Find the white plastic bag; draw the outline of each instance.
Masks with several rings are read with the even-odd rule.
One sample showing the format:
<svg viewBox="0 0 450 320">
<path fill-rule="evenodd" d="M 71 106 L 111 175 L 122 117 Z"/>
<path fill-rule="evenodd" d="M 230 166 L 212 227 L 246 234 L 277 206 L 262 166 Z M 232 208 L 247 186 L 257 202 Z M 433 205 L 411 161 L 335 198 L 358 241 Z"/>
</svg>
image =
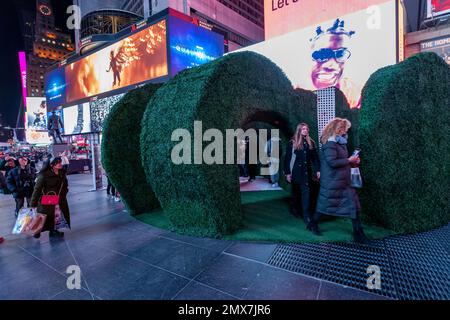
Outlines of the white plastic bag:
<svg viewBox="0 0 450 320">
<path fill-rule="evenodd" d="M 13 234 L 26 234 L 33 235 L 39 233 L 42 229 L 45 223 L 46 215 L 38 213 L 35 208 L 22 208 L 19 212 L 15 225 L 12 231 Z"/>
</svg>

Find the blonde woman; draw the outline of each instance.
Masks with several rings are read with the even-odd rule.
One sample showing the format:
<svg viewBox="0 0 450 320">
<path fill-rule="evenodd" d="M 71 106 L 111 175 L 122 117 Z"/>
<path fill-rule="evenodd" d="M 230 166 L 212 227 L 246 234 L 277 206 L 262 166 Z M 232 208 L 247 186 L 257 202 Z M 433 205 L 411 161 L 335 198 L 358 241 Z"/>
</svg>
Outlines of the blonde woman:
<svg viewBox="0 0 450 320">
<path fill-rule="evenodd" d="M 347 132 L 351 126 L 351 122 L 346 119 L 336 118 L 329 122 L 323 131 L 321 139 L 322 147 L 320 152 L 321 170 L 320 191 L 316 211 L 308 227 L 314 234 L 321 235 L 318 226 L 319 217 L 323 214 L 342 217 L 348 217 L 352 219 L 353 231 L 354 241 L 365 244 L 368 240 L 363 231 L 359 216 L 360 206 L 358 196 L 354 188 L 351 187 L 351 165 L 358 165 L 360 161 L 359 156 L 348 156 L 347 143 Z"/>
<path fill-rule="evenodd" d="M 301 217 L 303 212 L 303 220 L 308 224 L 314 210 L 313 205 L 311 188 L 314 180 L 318 180 L 320 176 L 320 165 L 315 142 L 309 135 L 309 126 L 305 123 L 300 123 L 297 127 L 294 135 L 287 147 L 284 165 L 284 171 L 287 181 L 292 184 L 293 197 L 291 204 L 291 213 L 297 217 Z"/>
</svg>

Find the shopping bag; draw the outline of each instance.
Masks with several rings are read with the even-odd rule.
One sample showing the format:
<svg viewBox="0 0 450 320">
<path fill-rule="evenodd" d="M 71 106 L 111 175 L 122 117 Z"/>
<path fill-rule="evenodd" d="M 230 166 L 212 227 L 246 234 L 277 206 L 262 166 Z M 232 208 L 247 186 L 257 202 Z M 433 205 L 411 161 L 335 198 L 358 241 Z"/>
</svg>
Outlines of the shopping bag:
<svg viewBox="0 0 450 320">
<path fill-rule="evenodd" d="M 362 180 L 360 170 L 359 168 L 351 168 L 351 187 L 356 188 L 362 188 Z"/>
<path fill-rule="evenodd" d="M 26 234 L 33 235 L 41 231 L 45 223 L 46 215 L 39 214 L 35 208 L 22 208 L 19 212 L 16 222 L 12 231 L 13 234 Z"/>
<path fill-rule="evenodd" d="M 55 208 L 55 230 L 65 229 L 69 229 L 70 228 L 61 210 L 59 205 L 56 205 Z"/>
</svg>

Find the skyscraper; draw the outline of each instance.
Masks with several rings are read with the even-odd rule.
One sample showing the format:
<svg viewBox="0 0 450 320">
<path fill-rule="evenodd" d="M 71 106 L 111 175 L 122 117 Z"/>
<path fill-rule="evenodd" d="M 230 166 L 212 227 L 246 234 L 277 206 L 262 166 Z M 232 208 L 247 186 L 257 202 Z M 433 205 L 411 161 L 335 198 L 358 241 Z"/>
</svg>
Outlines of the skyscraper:
<svg viewBox="0 0 450 320">
<path fill-rule="evenodd" d="M 44 87 L 44 76 L 47 68 L 63 59 L 75 51 L 70 35 L 63 33 L 55 27 L 55 19 L 50 0 L 37 0 L 36 5 L 35 20 L 31 21 L 29 12 L 22 12 L 22 23 L 26 23 L 22 27 L 26 30 L 25 37 L 25 47 L 27 51 L 27 95 L 31 97 L 40 97 L 45 96 Z M 29 25 L 33 22 L 33 26 Z"/>
</svg>

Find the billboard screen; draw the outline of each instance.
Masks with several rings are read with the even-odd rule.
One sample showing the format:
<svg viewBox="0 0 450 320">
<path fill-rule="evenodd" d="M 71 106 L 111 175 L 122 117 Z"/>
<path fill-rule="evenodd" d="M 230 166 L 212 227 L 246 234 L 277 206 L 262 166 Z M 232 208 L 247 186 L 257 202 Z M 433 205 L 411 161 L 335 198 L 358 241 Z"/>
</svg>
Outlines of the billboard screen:
<svg viewBox="0 0 450 320">
<path fill-rule="evenodd" d="M 46 101 L 45 97 L 37 98 L 39 97 L 26 97 L 26 118 L 25 129 L 40 130 L 47 131 L 47 108 Z"/>
<path fill-rule="evenodd" d="M 211 31 L 207 30 L 192 23 L 170 16 L 169 21 L 170 28 L 169 31 L 171 70 L 171 76 L 175 75 L 182 70 L 194 67 L 213 60 L 224 55 L 224 40 L 223 36 Z"/>
<path fill-rule="evenodd" d="M 446 14 L 450 13 L 450 0 L 428 0 L 427 7 L 427 17 L 430 18 L 434 16 Z"/>
<path fill-rule="evenodd" d="M 50 112 L 49 110 L 47 113 L 47 123 L 54 112 L 61 120 L 64 125 L 63 117 L 63 113 L 62 109 L 55 109 Z M 63 134 L 64 134 L 64 128 L 60 128 L 60 133 Z"/>
<path fill-rule="evenodd" d="M 51 140 L 47 131 L 43 132 L 44 131 L 38 131 L 30 129 L 29 129 L 27 130 L 26 131 L 26 141 L 30 144 L 39 144 L 46 145 L 51 144 Z"/>
<path fill-rule="evenodd" d="M 66 102 L 66 96 L 65 92 L 66 88 L 66 82 L 64 68 L 60 68 L 52 71 L 47 74 L 45 80 L 45 91 L 47 102 L 48 109 L 51 110 L 60 106 Z"/>
<path fill-rule="evenodd" d="M 340 0 L 336 1 L 314 0 L 304 0 L 289 4 L 291 6 L 278 8 L 266 17 L 270 22 L 266 29 L 269 35 L 277 35 L 281 33 L 288 32 L 261 43 L 237 51 L 251 50 L 264 55 L 281 67 L 294 86 L 310 90 L 316 90 L 334 86 L 339 88 L 346 96 L 351 108 L 360 108 L 360 102 L 361 90 L 371 74 L 380 68 L 397 62 L 397 27 L 396 0 Z M 272 9 L 272 1 L 266 1 L 266 11 Z"/>
<path fill-rule="evenodd" d="M 19 64 L 21 79 L 22 92 L 22 96 L 24 104 L 24 106 L 26 106 L 27 88 L 27 69 L 26 56 L 25 52 L 21 51 L 19 53 Z"/>
<path fill-rule="evenodd" d="M 65 79 L 67 84 L 66 91 L 66 103 L 70 103 L 78 100 L 95 96 L 105 92 L 115 90 L 160 77 L 168 75 L 168 69 L 166 43 L 166 20 L 161 21 L 107 47 L 91 54 L 65 67 Z"/>
<path fill-rule="evenodd" d="M 103 124 L 111 109 L 125 94 L 114 95 L 116 96 L 107 97 L 102 99 L 98 99 L 90 102 L 91 126 L 92 132 L 101 132 L 103 129 Z"/>
<path fill-rule="evenodd" d="M 421 50 L 422 52 L 427 51 L 433 52 L 437 54 L 443 58 L 450 67 L 450 36 L 445 36 L 443 37 L 437 38 L 429 41 L 423 42 L 421 44 Z"/>
<path fill-rule="evenodd" d="M 72 135 L 91 132 L 90 107 L 89 103 L 84 103 L 82 104 L 76 105 L 69 107 L 64 108 L 63 111 L 64 135 Z"/>
</svg>

